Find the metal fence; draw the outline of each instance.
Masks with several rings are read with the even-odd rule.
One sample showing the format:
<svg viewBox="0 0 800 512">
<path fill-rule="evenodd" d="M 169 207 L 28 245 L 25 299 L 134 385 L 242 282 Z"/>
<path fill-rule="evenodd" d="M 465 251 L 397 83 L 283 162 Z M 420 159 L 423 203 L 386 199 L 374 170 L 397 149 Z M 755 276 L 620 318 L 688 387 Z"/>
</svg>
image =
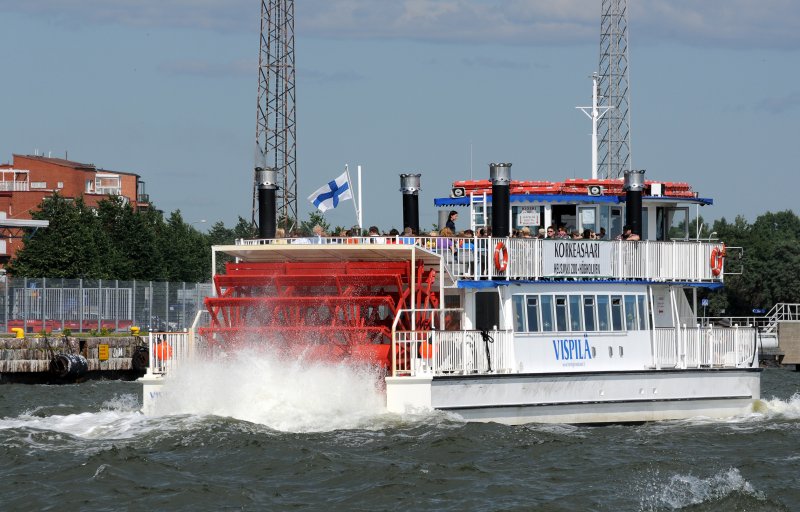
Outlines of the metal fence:
<svg viewBox="0 0 800 512">
<path fill-rule="evenodd" d="M 57 332 L 69 329 L 74 332 L 95 330 L 126 331 L 132 326 L 137 326 L 144 331 L 178 331 L 190 327 L 197 311 L 204 308 L 203 299 L 211 293 L 211 283 L 203 283 L 101 280 L 95 279 L 15 278 L 0 275 L 0 324 L 7 332 L 13 328 L 22 328 L 27 333 L 35 333 L 43 331 Z"/>
</svg>

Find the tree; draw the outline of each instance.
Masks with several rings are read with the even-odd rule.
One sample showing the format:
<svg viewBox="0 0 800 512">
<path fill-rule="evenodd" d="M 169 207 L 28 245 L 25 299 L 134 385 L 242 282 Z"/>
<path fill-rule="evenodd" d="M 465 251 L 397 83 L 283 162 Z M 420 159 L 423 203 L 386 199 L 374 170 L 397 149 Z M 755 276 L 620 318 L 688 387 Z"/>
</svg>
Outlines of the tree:
<svg viewBox="0 0 800 512">
<path fill-rule="evenodd" d="M 313 211 L 309 213 L 309 220 L 300 223 L 299 234 L 302 236 L 311 236 L 313 233 L 313 228 L 318 225 L 322 227 L 325 232 L 329 233 L 330 225 L 325 220 L 323 214 L 317 211 Z"/>
<path fill-rule="evenodd" d="M 44 199 L 37 210 L 32 215 L 34 219 L 51 221 L 49 227 L 29 232 L 23 248 L 19 250 L 9 266 L 9 272 L 14 276 L 39 277 L 74 278 L 80 277 L 108 279 L 115 277 L 111 268 L 119 263 L 115 260 L 118 256 L 113 249 L 109 235 L 103 230 L 93 210 L 86 206 L 82 199 L 70 200 L 56 193 Z"/>
</svg>

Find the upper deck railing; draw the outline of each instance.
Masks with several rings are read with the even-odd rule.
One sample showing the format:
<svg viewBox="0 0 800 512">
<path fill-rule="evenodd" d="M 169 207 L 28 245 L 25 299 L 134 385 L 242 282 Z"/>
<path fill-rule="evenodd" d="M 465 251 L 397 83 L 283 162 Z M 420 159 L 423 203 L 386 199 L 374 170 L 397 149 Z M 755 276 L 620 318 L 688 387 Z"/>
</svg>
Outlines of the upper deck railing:
<svg viewBox="0 0 800 512">
<path fill-rule="evenodd" d="M 722 247 L 720 242 L 692 241 L 613 241 L 519 238 L 399 237 L 314 237 L 291 239 L 238 240 L 237 245 L 306 244 L 399 244 L 414 245 L 442 256 L 447 274 L 455 280 L 519 280 L 585 279 L 642 280 L 661 282 L 698 282 L 719 283 L 723 282 L 724 266 L 716 276 L 711 264 L 711 252 Z"/>
</svg>

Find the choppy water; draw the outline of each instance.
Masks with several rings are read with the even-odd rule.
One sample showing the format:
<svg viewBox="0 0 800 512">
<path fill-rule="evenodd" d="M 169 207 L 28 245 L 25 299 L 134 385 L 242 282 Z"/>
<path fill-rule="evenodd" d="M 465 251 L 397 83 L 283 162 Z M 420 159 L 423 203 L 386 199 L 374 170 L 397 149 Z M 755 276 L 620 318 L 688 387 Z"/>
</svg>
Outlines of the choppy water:
<svg viewBox="0 0 800 512">
<path fill-rule="evenodd" d="M 638 510 L 743 511 L 800 510 L 800 373 L 773 369 L 763 372 L 762 403 L 753 414 L 725 421 L 698 420 L 629 426 L 580 427 L 563 425 L 513 427 L 491 424 L 465 424 L 456 417 L 438 413 L 408 417 L 385 413 L 372 374 L 336 366 L 299 367 L 257 358 L 231 372 L 223 365 L 209 365 L 178 376 L 168 390 L 161 417 L 145 417 L 140 414 L 141 386 L 128 382 L 92 382 L 70 386 L 0 385 L 0 511 L 33 510 L 370 510 Z"/>
</svg>

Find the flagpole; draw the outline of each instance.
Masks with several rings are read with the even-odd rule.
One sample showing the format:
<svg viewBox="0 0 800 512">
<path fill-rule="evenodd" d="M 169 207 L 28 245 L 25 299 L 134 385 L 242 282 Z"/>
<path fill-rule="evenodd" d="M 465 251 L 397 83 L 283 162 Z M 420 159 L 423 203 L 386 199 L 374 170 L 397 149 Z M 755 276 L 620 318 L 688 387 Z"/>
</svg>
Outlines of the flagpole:
<svg viewBox="0 0 800 512">
<path fill-rule="evenodd" d="M 359 227 L 361 230 L 360 215 L 359 211 L 360 209 L 360 204 L 358 204 L 354 195 L 353 202 L 356 216 Z M 347 176 L 347 180 L 352 192 L 352 181 L 349 172 L 349 165 L 345 163 L 345 172 Z M 360 203 L 360 183 L 359 186 L 359 198 L 358 203 Z M 360 180 L 360 173 L 359 178 Z"/>
<path fill-rule="evenodd" d="M 358 204 L 359 202 L 358 211 L 358 223 L 362 235 L 363 233 L 363 217 L 362 196 L 361 165 L 357 165 L 358 183 Z"/>
</svg>

